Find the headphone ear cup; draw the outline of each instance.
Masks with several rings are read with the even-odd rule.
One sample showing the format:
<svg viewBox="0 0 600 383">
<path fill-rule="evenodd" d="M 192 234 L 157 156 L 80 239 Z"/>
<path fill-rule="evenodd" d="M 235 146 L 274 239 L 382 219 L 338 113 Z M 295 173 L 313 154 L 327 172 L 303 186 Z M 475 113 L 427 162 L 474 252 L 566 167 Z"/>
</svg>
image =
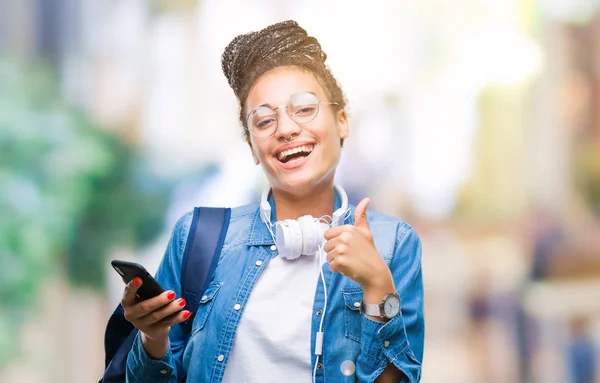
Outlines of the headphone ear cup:
<svg viewBox="0 0 600 383">
<path fill-rule="evenodd" d="M 288 258 L 289 246 L 290 241 L 289 234 L 289 229 L 288 224 L 284 221 L 277 221 L 275 224 L 275 239 L 278 252 L 279 256 L 283 258 Z"/>
<path fill-rule="evenodd" d="M 320 226 L 320 222 L 311 216 L 307 215 L 299 218 L 298 220 L 302 233 L 303 240 L 302 247 L 302 254 L 307 255 L 314 255 L 318 249 L 319 239 Z"/>
<path fill-rule="evenodd" d="M 319 222 L 320 225 L 319 230 L 319 235 L 318 237 L 321 245 L 324 245 L 325 241 L 326 243 L 324 236 L 325 232 L 330 228 L 330 225 L 327 224 L 322 222 Z"/>
<path fill-rule="evenodd" d="M 293 260 L 299 257 L 302 253 L 302 244 L 303 238 L 299 223 L 295 220 L 287 219 L 289 220 L 280 221 L 276 222 L 275 226 L 276 232 L 276 244 L 279 250 L 279 255 L 283 258 L 290 260 Z"/>
<path fill-rule="evenodd" d="M 300 225 L 297 220 L 288 220 L 289 228 L 289 233 L 291 240 L 290 252 L 290 256 L 288 259 L 292 260 L 302 256 L 303 234 Z"/>
</svg>

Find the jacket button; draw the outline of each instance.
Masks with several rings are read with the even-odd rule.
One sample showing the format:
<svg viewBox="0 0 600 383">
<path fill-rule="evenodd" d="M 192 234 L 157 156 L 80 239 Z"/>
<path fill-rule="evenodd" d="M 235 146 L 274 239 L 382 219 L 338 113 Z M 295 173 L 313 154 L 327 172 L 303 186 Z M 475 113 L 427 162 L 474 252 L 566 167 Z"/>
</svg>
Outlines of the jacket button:
<svg viewBox="0 0 600 383">
<path fill-rule="evenodd" d="M 259 260 L 259 262 L 258 260 L 255 264 L 256 266 L 260 266 L 264 263 L 263 262 Z"/>
<path fill-rule="evenodd" d="M 166 375 L 167 374 L 167 370 L 165 369 L 161 370 L 160 369 L 160 373 L 163 375 Z"/>
<path fill-rule="evenodd" d="M 270 248 L 273 252 L 274 251 L 277 249 L 276 245 L 271 245 Z"/>
<path fill-rule="evenodd" d="M 234 310 L 239 311 L 241 309 L 241 305 L 239 304 L 235 304 L 234 306 Z"/>
<path fill-rule="evenodd" d="M 321 370 L 322 368 L 322 364 L 320 363 L 318 363 L 316 367 L 318 369 L 316 370 Z"/>
<path fill-rule="evenodd" d="M 384 346 L 385 348 L 389 347 L 390 343 L 387 339 L 385 342 L 384 340 Z"/>
<path fill-rule="evenodd" d="M 321 316 L 323 312 L 321 309 L 319 309 L 316 311 L 316 315 L 318 316 Z"/>
<path fill-rule="evenodd" d="M 217 359 L 218 359 L 219 362 L 223 362 L 224 360 L 224 355 L 219 355 Z"/>
</svg>

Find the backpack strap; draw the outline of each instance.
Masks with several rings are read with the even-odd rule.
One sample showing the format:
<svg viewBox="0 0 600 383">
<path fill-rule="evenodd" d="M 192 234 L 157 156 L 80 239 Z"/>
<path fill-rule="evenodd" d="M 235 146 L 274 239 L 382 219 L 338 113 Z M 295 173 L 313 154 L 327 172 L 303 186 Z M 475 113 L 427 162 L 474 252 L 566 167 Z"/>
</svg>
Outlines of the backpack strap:
<svg viewBox="0 0 600 383">
<path fill-rule="evenodd" d="M 200 298 L 210 283 L 214 272 L 218 263 L 230 220 L 231 208 L 196 207 L 194 211 L 191 225 L 182 261 L 181 278 L 182 295 L 186 302 L 186 307 L 192 314 L 185 322 L 181 323 L 181 327 L 187 335 L 186 340 L 191 332 L 194 317 L 199 305 Z"/>
<path fill-rule="evenodd" d="M 212 279 L 213 274 L 218 262 L 229 224 L 231 209 L 227 208 L 218 208 L 201 207 L 195 208 L 182 261 L 181 278 L 182 294 L 187 303 L 186 308 L 193 314 L 186 321 L 180 324 L 185 334 L 185 344 L 189 340 L 194 317 L 199 305 L 199 299 Z M 125 375 L 127 358 L 138 330 L 124 318 L 124 311 L 120 303 L 109 320 L 105 334 L 105 371 L 102 378 L 98 382 L 110 383 L 125 382 Z"/>
</svg>

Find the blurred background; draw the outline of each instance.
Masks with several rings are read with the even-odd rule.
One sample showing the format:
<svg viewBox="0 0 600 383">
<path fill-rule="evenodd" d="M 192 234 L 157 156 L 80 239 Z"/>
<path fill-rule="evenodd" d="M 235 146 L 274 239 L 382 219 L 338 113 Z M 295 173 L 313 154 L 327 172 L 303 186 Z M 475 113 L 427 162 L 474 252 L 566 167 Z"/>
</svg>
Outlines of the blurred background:
<svg viewBox="0 0 600 383">
<path fill-rule="evenodd" d="M 113 258 L 136 260 L 155 270 L 176 219 L 195 205 L 234 206 L 257 201 L 266 182 L 242 138 L 236 101 L 220 69 L 220 54 L 232 37 L 291 17 L 321 41 L 331 68 L 345 89 L 350 104 L 351 128 L 337 176 L 353 203 L 370 195 L 373 209 L 399 217 L 413 225 L 423 240 L 426 331 L 423 382 L 545 382 L 600 383 L 600 119 L 600 0 L 379 0 L 370 2 L 265 0 L 0 0 L 0 382 L 94 382 L 103 370 L 103 329 L 120 297 L 123 285 L 108 263 Z"/>
</svg>

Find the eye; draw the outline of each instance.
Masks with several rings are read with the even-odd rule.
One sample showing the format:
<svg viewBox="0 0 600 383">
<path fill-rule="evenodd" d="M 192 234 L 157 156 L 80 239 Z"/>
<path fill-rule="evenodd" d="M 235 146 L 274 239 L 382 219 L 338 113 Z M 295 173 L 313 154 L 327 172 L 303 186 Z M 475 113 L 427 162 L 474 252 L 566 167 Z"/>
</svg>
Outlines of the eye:
<svg viewBox="0 0 600 383">
<path fill-rule="evenodd" d="M 259 128 L 260 129 L 265 129 L 271 127 L 274 122 L 275 124 L 275 118 L 271 117 L 267 117 L 259 120 L 254 123 L 255 127 Z"/>
<path fill-rule="evenodd" d="M 277 122 L 275 111 L 267 107 L 257 107 L 251 114 L 249 118 L 248 125 L 255 129 L 261 130 L 265 130 L 273 127 Z"/>
<path fill-rule="evenodd" d="M 316 111 L 317 108 L 316 105 L 303 105 L 295 108 L 295 115 L 298 116 L 304 117 L 313 115 Z"/>
</svg>

